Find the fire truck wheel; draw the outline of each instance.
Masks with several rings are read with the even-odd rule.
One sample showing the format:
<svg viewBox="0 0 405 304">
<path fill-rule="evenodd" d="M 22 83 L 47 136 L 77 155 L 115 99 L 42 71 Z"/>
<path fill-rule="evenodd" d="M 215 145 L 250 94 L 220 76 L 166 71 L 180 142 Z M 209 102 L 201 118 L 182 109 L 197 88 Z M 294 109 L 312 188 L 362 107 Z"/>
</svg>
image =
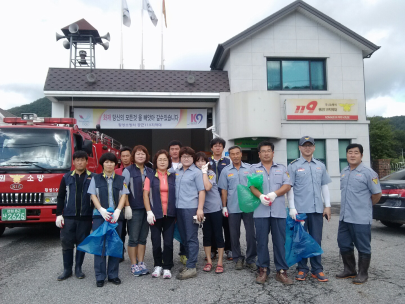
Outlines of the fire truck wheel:
<svg viewBox="0 0 405 304">
<path fill-rule="evenodd" d="M 4 232 L 6 227 L 2 225 L 0 225 L 0 237 Z"/>
</svg>

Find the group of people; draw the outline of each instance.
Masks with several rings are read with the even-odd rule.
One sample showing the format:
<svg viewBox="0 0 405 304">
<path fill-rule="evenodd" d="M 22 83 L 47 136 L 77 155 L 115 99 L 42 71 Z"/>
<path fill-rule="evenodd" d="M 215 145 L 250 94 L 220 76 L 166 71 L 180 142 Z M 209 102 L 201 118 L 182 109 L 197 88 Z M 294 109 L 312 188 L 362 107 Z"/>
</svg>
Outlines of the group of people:
<svg viewBox="0 0 405 304">
<path fill-rule="evenodd" d="M 94 174 L 86 169 L 88 156 L 84 151 L 76 151 L 73 155 L 74 170 L 64 175 L 61 182 L 57 201 L 56 224 L 61 230 L 61 238 L 64 270 L 57 280 L 64 280 L 73 275 L 74 248 L 105 221 L 118 223 L 116 230 L 123 240 L 128 231 L 127 253 L 131 262 L 131 272 L 135 277 L 151 273 L 144 261 L 147 237 L 150 229 L 154 264 L 152 277 L 170 279 L 172 275 L 175 228 L 180 234 L 180 260 L 185 266 L 175 278 L 183 280 L 195 277 L 199 250 L 198 229 L 202 226 L 204 251 L 206 256 L 203 271 L 209 272 L 213 270 L 213 260 L 218 257 L 214 272 L 219 274 L 224 272 L 223 258 L 234 261 L 235 269 L 240 270 L 246 267 L 256 272 L 256 283 L 265 284 L 270 272 L 269 236 L 271 232 L 277 281 L 287 285 L 294 283 L 287 273 L 288 267 L 285 257 L 286 221 L 285 195 L 287 195 L 290 216 L 295 220 L 298 213 L 307 213 L 304 228 L 321 246 L 323 222 L 324 217 L 329 221 L 331 217 L 331 207 L 328 185 L 331 181 L 324 164 L 312 156 L 315 150 L 315 139 L 305 135 L 299 142 L 301 157 L 291 162 L 287 167 L 274 161 L 274 144 L 268 141 L 262 142 L 257 146 L 260 162 L 253 165 L 242 162 L 242 149 L 238 145 L 228 148 L 229 158 L 224 157 L 225 141 L 221 138 L 213 138 L 210 144 L 212 152 L 210 157 L 204 152 L 197 152 L 175 140 L 169 143 L 168 150 L 159 150 L 152 159 L 152 169 L 149 165 L 149 153 L 143 145 L 137 145 L 132 149 L 124 146 L 121 150 L 121 164 L 117 170 L 118 160 L 114 153 L 104 153 L 99 161 L 104 173 Z M 362 164 L 363 148 L 360 144 L 350 144 L 346 149 L 348 165 L 341 173 L 341 208 L 338 233 L 338 245 L 343 259 L 344 269 L 336 278 L 354 278 L 352 283 L 361 284 L 367 281 L 371 254 L 371 234 L 372 206 L 382 197 L 377 173 Z M 263 175 L 262 191 L 252 186 L 250 190 L 262 202 L 253 212 L 243 213 L 239 207 L 237 185 L 248 185 L 247 177 L 251 174 Z M 107 257 L 95 255 L 94 264 L 97 287 L 103 287 L 106 278 L 114 284 L 120 284 L 119 267 L 120 258 L 109 256 L 107 265 Z M 310 269 L 305 258 L 297 264 L 296 280 L 305 281 L 310 270 L 313 278 L 321 282 L 329 281 L 323 270 L 321 255 L 310 258 Z M 75 273 L 76 278 L 84 278 L 82 267 L 84 252 L 76 250 Z M 242 219 L 246 233 L 246 253 L 241 252 L 240 239 Z M 354 245 L 359 253 L 358 272 L 356 268 Z M 107 208 L 112 208 L 115 212 L 108 212 Z"/>
</svg>

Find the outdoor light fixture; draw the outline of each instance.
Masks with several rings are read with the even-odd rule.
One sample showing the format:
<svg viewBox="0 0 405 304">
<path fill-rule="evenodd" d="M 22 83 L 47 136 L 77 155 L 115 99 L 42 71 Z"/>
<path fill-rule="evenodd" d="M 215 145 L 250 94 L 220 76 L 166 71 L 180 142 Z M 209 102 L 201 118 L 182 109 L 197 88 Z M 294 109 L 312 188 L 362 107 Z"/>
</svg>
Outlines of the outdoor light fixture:
<svg viewBox="0 0 405 304">
<path fill-rule="evenodd" d="M 87 52 L 83 50 L 81 50 L 80 52 L 79 50 L 79 55 L 81 59 L 78 61 L 80 65 L 87 65 L 86 56 L 87 56 Z"/>
<path fill-rule="evenodd" d="M 37 117 L 38 116 L 34 113 L 22 113 L 21 116 L 22 120 L 35 120 Z"/>
</svg>

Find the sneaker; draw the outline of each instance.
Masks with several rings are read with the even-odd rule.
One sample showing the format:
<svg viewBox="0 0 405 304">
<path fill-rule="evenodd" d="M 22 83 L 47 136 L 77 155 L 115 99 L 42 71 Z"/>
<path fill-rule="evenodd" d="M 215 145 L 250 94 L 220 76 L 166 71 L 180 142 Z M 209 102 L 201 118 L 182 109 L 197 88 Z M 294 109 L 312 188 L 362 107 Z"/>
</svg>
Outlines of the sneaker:
<svg viewBox="0 0 405 304">
<path fill-rule="evenodd" d="M 156 278 L 160 277 L 160 276 L 162 273 L 162 267 L 158 266 L 157 265 L 154 269 L 153 274 L 152 272 L 152 277 Z"/>
<path fill-rule="evenodd" d="M 180 255 L 180 262 L 184 265 L 186 265 L 187 261 L 187 259 L 186 255 Z"/>
<path fill-rule="evenodd" d="M 323 272 L 320 272 L 316 274 L 312 274 L 312 277 L 317 279 L 320 282 L 328 282 L 328 277 L 325 276 Z"/>
<path fill-rule="evenodd" d="M 142 275 L 142 272 L 138 265 L 134 264 L 135 265 L 131 265 L 131 272 L 134 276 L 138 276 Z"/>
<path fill-rule="evenodd" d="M 227 260 L 233 260 L 232 253 L 232 251 L 231 250 L 227 250 L 226 252 L 227 258 Z"/>
<path fill-rule="evenodd" d="M 289 278 L 288 277 L 287 272 L 285 270 L 281 270 L 277 272 L 276 276 L 276 280 L 283 283 L 283 284 L 288 285 L 292 285 L 293 283 L 293 281 Z"/>
<path fill-rule="evenodd" d="M 297 275 L 295 277 L 296 280 L 301 281 L 305 281 L 307 276 L 307 273 L 302 271 L 299 271 Z"/>
<path fill-rule="evenodd" d="M 147 268 L 146 264 L 143 262 L 142 262 L 138 264 L 138 266 L 140 269 L 142 274 L 140 275 L 144 275 L 149 274 L 149 270 Z"/>
<path fill-rule="evenodd" d="M 171 279 L 172 275 L 170 270 L 166 269 L 164 270 L 163 271 L 163 278 L 166 279 Z"/>
<path fill-rule="evenodd" d="M 246 267 L 253 271 L 257 271 L 258 268 L 256 264 L 254 263 L 246 263 Z"/>
<path fill-rule="evenodd" d="M 197 275 L 196 268 L 186 268 L 186 269 L 177 275 L 176 278 L 180 280 L 184 280 L 198 276 Z"/>
<path fill-rule="evenodd" d="M 243 260 L 241 259 L 239 259 L 236 264 L 235 267 L 236 270 L 242 270 L 243 268 Z"/>
</svg>

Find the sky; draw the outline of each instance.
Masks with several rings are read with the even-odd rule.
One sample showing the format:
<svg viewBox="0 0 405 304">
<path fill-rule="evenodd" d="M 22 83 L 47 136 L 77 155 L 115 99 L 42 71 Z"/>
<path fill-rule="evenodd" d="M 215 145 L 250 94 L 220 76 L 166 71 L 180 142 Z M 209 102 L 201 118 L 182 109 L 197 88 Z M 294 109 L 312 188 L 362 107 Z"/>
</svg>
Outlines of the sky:
<svg viewBox="0 0 405 304">
<path fill-rule="evenodd" d="M 96 46 L 97 68 L 120 68 L 121 0 L 22 0 L 18 1 L 0 1 L 0 22 L 2 46 L 1 50 L 2 60 L 0 76 L 0 108 L 6 109 L 29 103 L 43 96 L 43 87 L 49 67 L 69 67 L 69 50 L 64 49 L 62 45 L 63 39 L 55 42 L 55 33 L 63 34 L 60 29 L 78 20 L 84 18 L 103 35 L 109 32 L 111 36 L 110 47 L 106 52 L 100 45 Z M 405 0 L 306 0 L 309 4 L 382 48 L 365 61 L 365 71 L 367 110 L 367 116 L 389 116 L 405 115 L 405 19 L 403 15 L 405 11 Z M 166 0 L 167 28 L 163 28 L 164 36 L 164 44 L 165 70 L 208 70 L 218 44 L 222 43 L 289 4 L 293 0 Z M 122 26 L 124 69 L 139 69 L 141 57 L 142 16 L 141 12 L 142 0 L 127 0 L 132 22 L 130 27 Z M 159 20 L 156 27 L 151 23 L 145 10 L 143 18 L 143 36 L 144 63 L 146 69 L 160 69 L 161 60 L 160 52 L 161 44 L 161 0 L 149 0 Z"/>
</svg>

